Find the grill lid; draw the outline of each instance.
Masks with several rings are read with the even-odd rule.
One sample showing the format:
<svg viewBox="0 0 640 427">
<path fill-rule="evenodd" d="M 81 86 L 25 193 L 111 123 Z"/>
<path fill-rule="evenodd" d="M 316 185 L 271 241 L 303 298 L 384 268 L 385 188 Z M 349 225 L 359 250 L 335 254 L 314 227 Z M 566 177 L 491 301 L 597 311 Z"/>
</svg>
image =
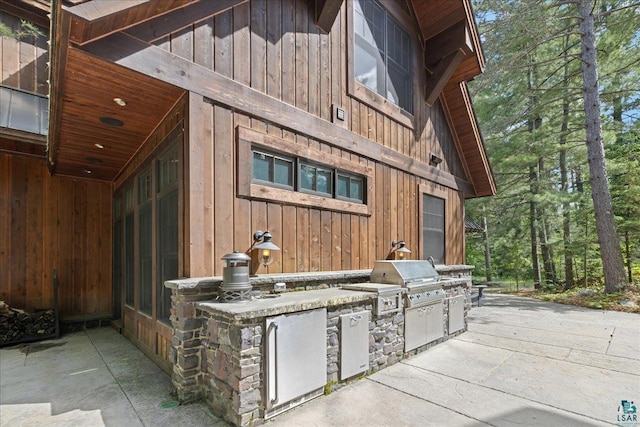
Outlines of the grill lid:
<svg viewBox="0 0 640 427">
<path fill-rule="evenodd" d="M 370 281 L 376 283 L 395 284 L 405 286 L 418 282 L 434 282 L 439 280 L 440 276 L 428 260 L 382 260 L 375 262 Z"/>
</svg>

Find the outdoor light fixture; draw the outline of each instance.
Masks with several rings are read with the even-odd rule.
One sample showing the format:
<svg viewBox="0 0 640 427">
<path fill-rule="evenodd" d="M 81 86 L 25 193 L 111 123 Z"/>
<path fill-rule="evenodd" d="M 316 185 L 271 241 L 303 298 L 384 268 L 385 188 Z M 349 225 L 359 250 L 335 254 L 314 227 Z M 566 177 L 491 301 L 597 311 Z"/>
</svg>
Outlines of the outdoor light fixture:
<svg viewBox="0 0 640 427">
<path fill-rule="evenodd" d="M 437 167 L 441 162 L 442 164 L 442 158 L 439 157 L 434 154 L 431 154 L 429 164 L 432 166 Z"/>
<path fill-rule="evenodd" d="M 253 243 L 251 248 L 252 259 L 254 253 L 257 252 L 257 258 L 260 263 L 266 267 L 271 264 L 273 260 L 272 251 L 279 251 L 280 248 L 271 242 L 272 236 L 268 231 L 261 231 L 259 230 L 254 233 L 253 238 Z"/>
<path fill-rule="evenodd" d="M 411 252 L 407 247 L 406 249 L 406 244 L 404 240 L 398 241 L 395 240 L 391 242 L 391 250 L 388 256 L 387 255 L 387 259 L 398 260 L 402 260 L 406 258 Z"/>
</svg>

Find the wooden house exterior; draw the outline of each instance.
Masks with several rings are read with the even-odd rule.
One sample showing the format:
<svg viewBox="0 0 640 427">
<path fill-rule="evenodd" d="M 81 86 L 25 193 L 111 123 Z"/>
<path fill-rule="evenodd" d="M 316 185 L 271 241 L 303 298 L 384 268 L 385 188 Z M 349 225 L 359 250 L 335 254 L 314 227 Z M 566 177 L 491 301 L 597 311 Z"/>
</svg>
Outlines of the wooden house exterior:
<svg viewBox="0 0 640 427">
<path fill-rule="evenodd" d="M 49 272 L 55 267 L 61 272 L 62 316 L 110 314 L 124 333 L 164 366 L 171 343 L 169 296 L 162 285 L 167 278 L 221 276 L 224 253 L 248 250 L 255 230 L 269 230 L 281 251 L 259 274 L 269 273 L 367 269 L 389 253 L 391 240 L 404 240 L 413 258 L 433 257 L 441 264 L 464 264 L 464 199 L 495 194 L 495 186 L 465 83 L 481 72 L 484 62 L 469 0 L 176 0 L 121 2 L 93 0 L 60 3 L 51 10 L 50 109 L 47 151 L 30 152 L 31 144 L 14 151 L 4 138 L 0 147 L 0 260 L 2 297 L 19 303 L 47 305 Z M 12 61 L 3 47 L 3 63 Z M 37 251 L 29 242 L 39 241 Z"/>
</svg>

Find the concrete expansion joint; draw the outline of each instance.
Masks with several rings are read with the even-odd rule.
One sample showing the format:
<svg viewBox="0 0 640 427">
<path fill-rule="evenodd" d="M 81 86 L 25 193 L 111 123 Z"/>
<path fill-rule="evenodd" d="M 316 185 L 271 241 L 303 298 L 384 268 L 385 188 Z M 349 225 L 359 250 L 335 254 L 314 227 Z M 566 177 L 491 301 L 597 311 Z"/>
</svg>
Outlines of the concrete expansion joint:
<svg viewBox="0 0 640 427">
<path fill-rule="evenodd" d="M 481 424 L 489 425 L 494 427 L 498 426 L 488 422 L 456 410 L 454 407 L 447 405 L 443 405 L 439 403 L 425 398 L 419 395 L 412 393 L 406 391 L 375 380 L 370 377 L 366 379 L 380 385 L 391 389 L 401 393 L 431 404 L 452 412 L 456 413 L 466 418 L 474 420 Z M 430 371 L 430 370 L 415 366 L 411 365 L 407 365 L 409 366 L 439 375 L 446 376 L 440 373 Z M 470 382 L 452 377 L 448 377 L 454 379 L 472 384 L 475 384 Z"/>
</svg>

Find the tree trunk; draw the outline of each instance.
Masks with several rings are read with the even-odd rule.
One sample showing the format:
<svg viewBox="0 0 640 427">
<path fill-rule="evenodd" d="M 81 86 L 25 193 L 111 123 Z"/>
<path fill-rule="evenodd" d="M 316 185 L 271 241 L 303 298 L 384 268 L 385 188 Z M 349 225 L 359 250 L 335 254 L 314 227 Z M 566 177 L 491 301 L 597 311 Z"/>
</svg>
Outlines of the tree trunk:
<svg viewBox="0 0 640 427">
<path fill-rule="evenodd" d="M 550 285 L 555 283 L 555 268 L 553 260 L 553 253 L 549 243 L 550 229 L 543 204 L 538 202 L 536 211 L 537 215 L 538 234 L 539 236 L 540 247 L 543 263 L 543 267 L 545 282 L 546 285 Z M 541 180 L 540 178 L 543 174 L 545 169 L 544 158 L 540 156 L 538 163 L 538 194 Z"/>
<path fill-rule="evenodd" d="M 570 203 L 567 201 L 562 201 L 563 228 L 564 261 L 565 275 L 565 289 L 571 289 L 575 286 L 573 266 L 573 255 L 571 243 L 571 222 Z M 560 166 L 562 191 L 568 194 L 568 183 L 566 161 L 566 151 L 563 147 L 560 152 Z M 566 105 L 568 110 L 568 102 Z"/>
<path fill-rule="evenodd" d="M 539 213 L 536 198 L 539 192 L 539 178 L 537 165 L 529 167 L 530 189 L 530 194 L 531 198 L 530 205 L 530 223 L 531 245 L 531 254 L 534 285 L 535 289 L 541 289 L 542 285 L 540 267 L 538 257 L 538 242 L 537 238 L 538 220 Z M 531 110 L 528 116 L 528 131 L 531 136 L 531 147 L 535 148 L 536 136 L 535 132 L 539 127 L 541 123 L 540 117 L 537 113 L 537 99 L 533 90 L 535 77 L 535 60 L 532 55 L 530 59 L 531 64 L 528 68 L 528 87 L 530 94 L 530 106 Z"/>
<path fill-rule="evenodd" d="M 625 230 L 624 234 L 625 250 L 626 259 L 627 275 L 628 281 L 629 283 L 633 283 L 632 263 L 631 256 L 631 249 L 629 231 Z"/>
<path fill-rule="evenodd" d="M 532 196 L 530 203 L 530 226 L 531 248 L 531 256 L 533 275 L 534 286 L 537 290 L 541 288 L 540 268 L 538 260 L 538 249 L 537 232 L 536 219 L 537 215 L 536 202 Z M 537 174 L 535 166 L 530 166 L 530 183 L 531 195 L 534 196 L 537 192 Z"/>
<path fill-rule="evenodd" d="M 570 104 L 567 92 L 569 84 L 568 81 L 569 77 L 568 52 L 569 34 L 564 39 L 564 52 L 565 60 L 563 84 L 565 91 L 565 95 L 563 99 L 563 108 L 560 138 L 560 146 L 559 161 L 561 185 L 561 191 L 564 192 L 562 205 L 563 227 L 564 263 L 565 281 L 565 289 L 572 289 L 575 285 L 574 281 L 573 262 L 573 256 L 571 242 L 571 223 L 570 204 L 567 200 L 569 193 L 566 152 L 566 148 L 569 118 Z"/>
<path fill-rule="evenodd" d="M 606 170 L 602 129 L 600 115 L 601 111 L 600 102 L 595 39 L 593 10 L 594 4 L 593 0 L 579 0 L 582 72 L 584 81 L 583 93 L 586 124 L 586 140 L 595 217 L 595 222 L 604 272 L 605 286 L 605 293 L 614 293 L 627 284 L 625 270 L 622 257 L 619 239 L 616 230 Z"/>
</svg>

